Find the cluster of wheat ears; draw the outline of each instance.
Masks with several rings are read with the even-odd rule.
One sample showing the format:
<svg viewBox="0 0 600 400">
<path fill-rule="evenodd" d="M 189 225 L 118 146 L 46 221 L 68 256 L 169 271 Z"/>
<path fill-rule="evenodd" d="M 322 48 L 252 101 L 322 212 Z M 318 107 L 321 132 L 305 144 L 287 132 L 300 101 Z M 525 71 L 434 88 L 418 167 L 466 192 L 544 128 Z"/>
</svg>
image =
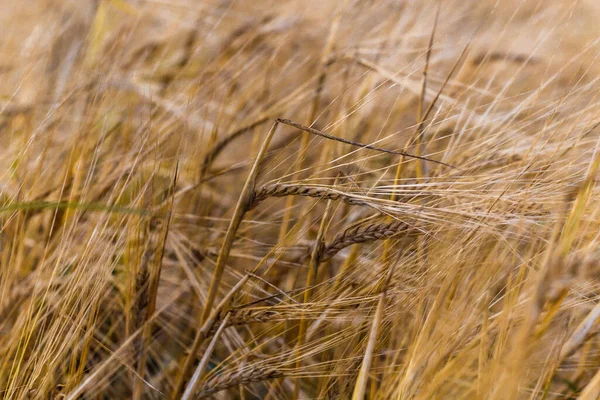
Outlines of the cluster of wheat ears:
<svg viewBox="0 0 600 400">
<path fill-rule="evenodd" d="M 0 4 L 0 397 L 14 399 L 180 399 L 599 399 L 600 391 L 600 191 L 596 182 L 600 161 L 600 27 L 600 7 L 595 0 L 381 0 L 206 0 L 33 0 Z"/>
</svg>

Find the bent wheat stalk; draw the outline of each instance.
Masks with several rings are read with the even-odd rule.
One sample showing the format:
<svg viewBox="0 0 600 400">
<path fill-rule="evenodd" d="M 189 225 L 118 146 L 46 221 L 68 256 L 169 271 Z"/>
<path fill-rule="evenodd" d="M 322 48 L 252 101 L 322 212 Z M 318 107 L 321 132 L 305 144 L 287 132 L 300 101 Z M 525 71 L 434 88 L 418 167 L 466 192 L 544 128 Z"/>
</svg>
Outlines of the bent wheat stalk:
<svg viewBox="0 0 600 400">
<path fill-rule="evenodd" d="M 255 128 L 267 121 L 269 118 L 267 115 L 260 117 L 251 123 L 244 126 L 234 131 L 221 140 L 214 144 L 211 149 L 208 150 L 201 165 L 200 177 L 204 177 L 206 173 L 214 161 L 217 157 L 232 141 L 246 133 L 251 131 Z"/>
</svg>

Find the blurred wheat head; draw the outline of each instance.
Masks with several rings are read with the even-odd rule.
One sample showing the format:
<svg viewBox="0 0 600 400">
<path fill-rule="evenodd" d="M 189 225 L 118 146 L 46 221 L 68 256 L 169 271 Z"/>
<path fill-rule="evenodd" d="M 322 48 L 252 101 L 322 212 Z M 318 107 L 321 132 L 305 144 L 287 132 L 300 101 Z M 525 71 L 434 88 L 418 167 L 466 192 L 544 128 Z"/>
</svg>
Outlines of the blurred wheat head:
<svg viewBox="0 0 600 400">
<path fill-rule="evenodd" d="M 600 193 L 595 181 L 600 160 L 599 6 L 594 0 L 268 1 L 116 0 L 76 1 L 34 0 L 0 3 L 0 393 L 3 398 L 91 398 L 448 399 L 597 399 L 600 393 L 600 343 L 597 336 L 600 313 L 599 259 Z"/>
</svg>

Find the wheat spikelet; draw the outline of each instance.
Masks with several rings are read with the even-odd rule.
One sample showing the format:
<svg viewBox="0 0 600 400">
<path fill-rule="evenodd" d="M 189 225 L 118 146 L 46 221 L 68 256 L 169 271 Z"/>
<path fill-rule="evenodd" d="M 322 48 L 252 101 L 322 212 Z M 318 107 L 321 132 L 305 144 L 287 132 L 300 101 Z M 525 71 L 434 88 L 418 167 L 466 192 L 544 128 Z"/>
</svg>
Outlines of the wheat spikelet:
<svg viewBox="0 0 600 400">
<path fill-rule="evenodd" d="M 256 191 L 253 198 L 251 208 L 255 207 L 260 203 L 270 197 L 302 196 L 343 202 L 351 205 L 364 206 L 371 206 L 370 202 L 351 195 L 347 194 L 335 189 L 320 187 L 289 184 L 268 184 Z"/>
<path fill-rule="evenodd" d="M 206 382 L 199 390 L 198 398 L 205 398 L 211 395 L 235 386 L 252 384 L 252 383 L 275 379 L 282 377 L 286 374 L 280 370 L 261 367 L 255 367 L 240 371 L 234 371 L 226 373 L 222 373 Z"/>
<path fill-rule="evenodd" d="M 322 263 L 334 257 L 337 253 L 345 248 L 355 244 L 375 241 L 379 240 L 392 238 L 408 231 L 411 227 L 401 221 L 395 220 L 388 223 L 372 224 L 374 223 L 358 225 L 348 229 L 336 235 L 332 241 L 323 248 L 321 258 Z"/>
</svg>

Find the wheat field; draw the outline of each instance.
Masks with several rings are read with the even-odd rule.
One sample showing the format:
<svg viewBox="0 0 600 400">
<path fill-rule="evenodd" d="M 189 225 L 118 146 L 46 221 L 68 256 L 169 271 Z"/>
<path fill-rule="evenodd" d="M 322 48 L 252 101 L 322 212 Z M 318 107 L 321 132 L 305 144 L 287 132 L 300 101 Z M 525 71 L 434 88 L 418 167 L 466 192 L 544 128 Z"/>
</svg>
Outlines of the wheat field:
<svg viewBox="0 0 600 400">
<path fill-rule="evenodd" d="M 596 0 L 203 0 L 4 0 L 0 2 L 0 395 L 6 399 L 508 399 L 600 399 L 600 190 L 596 182 L 600 160 L 600 3 Z"/>
</svg>

